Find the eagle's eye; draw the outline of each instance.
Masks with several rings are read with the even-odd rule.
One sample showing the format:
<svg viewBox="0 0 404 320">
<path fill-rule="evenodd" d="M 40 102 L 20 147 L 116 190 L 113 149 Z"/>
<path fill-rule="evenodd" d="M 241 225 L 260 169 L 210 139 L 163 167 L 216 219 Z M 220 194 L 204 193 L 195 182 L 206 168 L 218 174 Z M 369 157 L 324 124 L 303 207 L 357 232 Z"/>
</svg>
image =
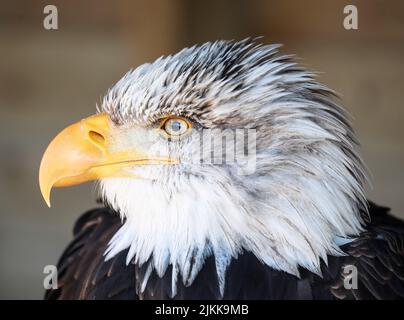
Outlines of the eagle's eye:
<svg viewBox="0 0 404 320">
<path fill-rule="evenodd" d="M 188 132 L 191 127 L 191 124 L 186 120 L 182 118 L 178 117 L 170 117 L 165 119 L 164 119 L 162 123 L 160 128 L 167 134 L 169 138 L 178 138 Z"/>
</svg>

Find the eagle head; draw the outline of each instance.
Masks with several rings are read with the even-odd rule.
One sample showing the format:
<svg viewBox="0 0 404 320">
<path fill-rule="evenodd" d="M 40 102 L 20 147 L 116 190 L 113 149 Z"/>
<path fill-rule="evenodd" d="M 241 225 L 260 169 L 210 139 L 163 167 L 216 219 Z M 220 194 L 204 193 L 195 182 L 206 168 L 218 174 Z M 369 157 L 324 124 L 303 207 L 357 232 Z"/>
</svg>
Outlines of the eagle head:
<svg viewBox="0 0 404 320">
<path fill-rule="evenodd" d="M 122 225 L 110 242 L 106 253 L 106 260 L 127 249 L 127 262 L 147 263 L 162 276 L 171 265 L 174 284 L 179 277 L 186 285 L 191 284 L 207 256 L 214 255 L 219 281 L 223 285 L 225 271 L 230 261 L 244 251 L 252 252 L 263 264 L 298 276 L 300 266 L 319 274 L 321 260 L 326 260 L 328 254 L 341 255 L 340 240 L 355 237 L 362 229 L 362 213 L 366 211 L 364 191 L 365 172 L 362 162 L 356 151 L 356 140 L 345 111 L 335 100 L 333 91 L 315 80 L 314 74 L 298 66 L 291 56 L 278 54 L 278 45 L 258 45 L 248 39 L 240 42 L 220 41 L 187 48 L 174 55 L 161 58 L 130 71 L 108 91 L 98 109 L 98 113 L 66 128 L 52 141 L 45 153 L 40 168 L 40 184 L 42 192 L 48 204 L 51 187 L 72 185 L 97 179 L 101 196 L 122 218 Z"/>
</svg>

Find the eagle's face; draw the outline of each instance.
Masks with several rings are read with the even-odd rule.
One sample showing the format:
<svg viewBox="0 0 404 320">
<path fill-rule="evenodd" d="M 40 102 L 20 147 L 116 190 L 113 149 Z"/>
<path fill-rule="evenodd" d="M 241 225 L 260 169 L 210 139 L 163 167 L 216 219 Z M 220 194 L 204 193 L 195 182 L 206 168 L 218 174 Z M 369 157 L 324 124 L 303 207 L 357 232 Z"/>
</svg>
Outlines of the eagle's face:
<svg viewBox="0 0 404 320">
<path fill-rule="evenodd" d="M 111 242 L 107 254 L 107 258 L 129 247 L 128 262 L 133 258 L 142 263 L 150 261 L 159 274 L 164 274 L 168 265 L 173 265 L 173 273 L 178 272 L 186 284 L 192 282 L 207 255 L 215 254 L 219 277 L 223 275 L 229 261 L 242 250 L 249 250 L 268 265 L 297 275 L 298 265 L 319 273 L 320 258 L 326 259 L 326 254 L 340 254 L 337 237 L 355 236 L 361 229 L 360 211 L 364 208 L 363 180 L 364 176 L 361 160 L 354 149 L 355 139 L 344 111 L 330 97 L 333 92 L 315 81 L 312 74 L 298 67 L 289 56 L 279 56 L 275 46 L 257 46 L 249 41 L 235 42 L 220 41 L 186 49 L 175 55 L 162 58 L 131 71 L 109 90 L 99 109 L 99 114 L 65 129 L 50 145 L 41 164 L 40 180 L 42 193 L 49 199 L 50 187 L 69 185 L 95 179 L 99 180 L 102 197 L 126 220 Z"/>
</svg>

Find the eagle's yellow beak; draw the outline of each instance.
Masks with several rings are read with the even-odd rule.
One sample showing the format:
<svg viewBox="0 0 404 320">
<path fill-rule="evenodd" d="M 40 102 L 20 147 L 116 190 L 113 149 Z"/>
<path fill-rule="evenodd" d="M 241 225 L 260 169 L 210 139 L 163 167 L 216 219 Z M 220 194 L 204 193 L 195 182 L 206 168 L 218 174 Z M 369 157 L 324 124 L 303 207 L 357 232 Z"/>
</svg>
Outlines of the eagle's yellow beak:
<svg viewBox="0 0 404 320">
<path fill-rule="evenodd" d="M 67 127 L 56 136 L 46 149 L 41 162 L 39 172 L 39 182 L 41 192 L 48 206 L 50 206 L 50 194 L 52 187 L 59 187 L 70 186 L 101 178 L 112 177 L 134 177 L 136 176 L 128 170 L 124 170 L 129 166 L 145 164 L 172 164 L 177 162 L 169 157 L 150 157 L 143 152 L 138 150 L 135 146 L 129 150 L 117 151 L 115 145 L 119 140 L 119 136 L 115 127 L 106 114 L 98 114 L 87 118 Z"/>
</svg>

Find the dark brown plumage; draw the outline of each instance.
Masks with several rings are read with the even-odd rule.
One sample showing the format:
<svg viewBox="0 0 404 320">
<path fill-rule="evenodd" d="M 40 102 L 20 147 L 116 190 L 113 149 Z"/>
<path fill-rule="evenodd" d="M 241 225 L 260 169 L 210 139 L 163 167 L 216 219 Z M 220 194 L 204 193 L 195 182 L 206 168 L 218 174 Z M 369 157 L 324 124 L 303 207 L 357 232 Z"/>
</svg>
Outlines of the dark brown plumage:
<svg viewBox="0 0 404 320">
<path fill-rule="evenodd" d="M 223 299 L 400 299 L 404 298 L 404 222 L 399 220 L 388 214 L 389 209 L 370 203 L 369 208 L 371 222 L 367 225 L 366 230 L 357 240 L 342 247 L 347 254 L 344 258 L 329 256 L 328 266 L 322 263 L 322 277 L 301 269 L 301 279 L 281 271 L 277 271 L 261 263 L 250 253 L 246 252 L 231 262 L 226 274 L 226 284 Z M 85 213 L 77 222 L 74 229 L 74 239 L 63 254 L 58 264 L 59 276 L 59 289 L 46 291 L 45 299 L 163 299 L 170 298 L 171 288 L 171 269 L 160 279 L 153 270 L 144 294 L 138 295 L 140 285 L 147 270 L 147 264 L 142 266 L 132 263 L 127 266 L 125 262 L 127 251 L 123 251 L 105 263 L 103 254 L 110 239 L 121 225 L 121 220 L 115 212 L 106 208 L 98 208 Z M 211 256 L 206 259 L 204 266 L 191 286 L 186 287 L 179 281 L 176 299 L 215 299 L 220 297 L 214 260 Z M 344 286 L 342 271 L 344 265 L 355 265 L 358 270 L 358 289 L 346 290 Z"/>
</svg>

